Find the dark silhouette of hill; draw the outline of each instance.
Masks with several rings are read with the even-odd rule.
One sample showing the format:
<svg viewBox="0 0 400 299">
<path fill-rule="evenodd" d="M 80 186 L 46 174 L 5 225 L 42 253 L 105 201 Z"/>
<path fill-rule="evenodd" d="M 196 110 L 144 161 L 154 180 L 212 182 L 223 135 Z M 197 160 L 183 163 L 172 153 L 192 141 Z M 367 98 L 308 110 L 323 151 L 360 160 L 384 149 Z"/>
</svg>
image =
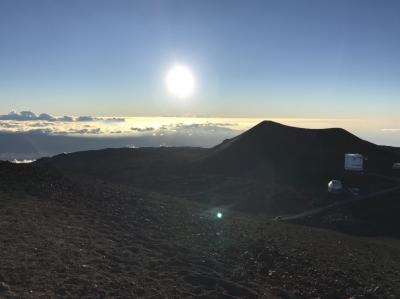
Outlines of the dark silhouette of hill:
<svg viewBox="0 0 400 299">
<path fill-rule="evenodd" d="M 367 157 L 366 167 L 369 171 L 390 172 L 392 164 L 398 160 L 400 156 L 396 148 L 376 145 L 361 139 L 345 130 L 340 128 L 320 129 L 307 129 L 287 126 L 271 121 L 264 121 L 249 130 L 212 148 L 208 149 L 185 147 L 170 147 L 130 149 L 126 148 L 81 152 L 58 155 L 52 158 L 39 159 L 38 164 L 47 163 L 67 169 L 94 172 L 104 169 L 108 171 L 130 169 L 134 171 L 138 169 L 148 171 L 152 170 L 161 171 L 196 171 L 218 173 L 229 175 L 242 176 L 246 174 L 261 175 L 273 173 L 278 177 L 298 176 L 298 174 L 307 175 L 335 174 L 342 173 L 345 153 L 360 153 Z"/>
<path fill-rule="evenodd" d="M 293 128 L 269 122 L 264 122 L 247 132 L 214 148 L 169 148 L 111 149 L 65 154 L 28 164 L 0 163 L 0 298 L 40 297 L 99 298 L 173 298 L 399 298 L 400 253 L 398 240 L 374 238 L 366 239 L 322 229 L 287 223 L 265 216 L 269 212 L 290 213 L 309 208 L 314 198 L 323 199 L 322 193 L 310 193 L 321 187 L 325 193 L 326 183 L 316 174 L 342 173 L 344 152 L 355 151 L 369 156 L 368 170 L 387 172 L 393 161 L 399 159 L 395 149 L 379 146 L 364 141 L 340 129 L 312 130 Z M 400 208 L 397 193 L 388 197 L 356 202 L 304 220 L 303 224 L 371 236 L 400 236 L 397 216 Z M 350 175 L 342 178 L 370 189 L 385 188 L 385 183 L 372 180 L 370 175 Z M 307 177 L 311 184 L 293 183 L 291 172 Z M 259 212 L 263 214 L 243 213 L 231 207 Z M 317 163 L 334 156 L 322 166 Z M 266 170 L 276 178 L 269 181 Z M 223 218 L 217 217 L 217 212 L 222 212 Z M 279 163 L 286 158 L 291 162 Z"/>
<path fill-rule="evenodd" d="M 228 205 L 243 210 L 268 212 L 274 214 L 293 213 L 310 208 L 314 205 L 324 205 L 328 180 L 335 178 L 344 180 L 361 187 L 366 191 L 373 190 L 384 185 L 379 180 L 365 176 L 354 178 L 344 172 L 344 153 L 360 153 L 368 157 L 366 164 L 367 172 L 390 173 L 393 162 L 400 161 L 400 157 L 393 148 L 379 146 L 361 139 L 342 129 L 306 129 L 292 127 L 269 121 L 265 121 L 238 136 L 210 149 L 183 147 L 140 148 L 136 149 L 123 148 L 65 154 L 39 160 L 34 164 L 53 169 L 65 175 L 82 175 L 94 177 L 109 181 L 127 184 L 172 195 L 185 197 L 199 201 L 216 205 Z"/>
<path fill-rule="evenodd" d="M 145 147 L 143 148 L 111 148 L 100 150 L 96 150 L 57 155 L 51 158 L 44 158 L 37 161 L 33 164 L 50 168 L 64 174 L 74 174 L 87 175 L 105 179 L 110 181 L 141 185 L 145 185 L 157 189 L 156 182 L 165 176 L 170 177 L 177 173 L 181 173 L 186 170 L 190 160 L 197 157 L 206 150 L 202 148 L 182 147 Z"/>
<path fill-rule="evenodd" d="M 379 172 L 389 172 L 394 161 L 398 160 L 400 155 L 388 147 L 379 146 L 363 140 L 343 129 L 338 128 L 322 129 L 307 129 L 292 127 L 269 121 L 264 121 L 237 137 L 225 141 L 221 144 L 211 149 L 199 160 L 201 167 L 208 171 L 240 175 L 246 174 L 271 176 L 282 179 L 293 179 L 323 177 L 342 174 L 344 166 L 344 153 L 360 153 L 369 158 L 366 164 L 367 170 Z"/>
</svg>

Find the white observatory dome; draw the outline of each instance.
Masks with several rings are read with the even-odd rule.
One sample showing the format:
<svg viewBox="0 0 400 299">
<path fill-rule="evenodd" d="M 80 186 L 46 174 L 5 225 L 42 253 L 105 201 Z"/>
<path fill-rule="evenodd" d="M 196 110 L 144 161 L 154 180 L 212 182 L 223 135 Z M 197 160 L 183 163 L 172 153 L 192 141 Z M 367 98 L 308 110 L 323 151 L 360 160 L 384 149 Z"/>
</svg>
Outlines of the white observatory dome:
<svg viewBox="0 0 400 299">
<path fill-rule="evenodd" d="M 333 193 L 337 193 L 342 191 L 343 189 L 343 185 L 341 181 L 337 180 L 331 180 L 328 184 L 328 192 Z"/>
</svg>

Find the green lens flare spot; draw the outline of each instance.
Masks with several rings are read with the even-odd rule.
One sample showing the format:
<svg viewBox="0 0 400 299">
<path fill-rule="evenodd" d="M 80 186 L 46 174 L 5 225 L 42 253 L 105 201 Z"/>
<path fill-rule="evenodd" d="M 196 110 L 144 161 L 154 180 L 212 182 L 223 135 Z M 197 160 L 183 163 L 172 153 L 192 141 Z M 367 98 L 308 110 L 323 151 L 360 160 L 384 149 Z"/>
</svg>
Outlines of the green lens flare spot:
<svg viewBox="0 0 400 299">
<path fill-rule="evenodd" d="M 223 216 L 224 215 L 220 212 L 217 213 L 217 218 L 221 219 Z"/>
</svg>

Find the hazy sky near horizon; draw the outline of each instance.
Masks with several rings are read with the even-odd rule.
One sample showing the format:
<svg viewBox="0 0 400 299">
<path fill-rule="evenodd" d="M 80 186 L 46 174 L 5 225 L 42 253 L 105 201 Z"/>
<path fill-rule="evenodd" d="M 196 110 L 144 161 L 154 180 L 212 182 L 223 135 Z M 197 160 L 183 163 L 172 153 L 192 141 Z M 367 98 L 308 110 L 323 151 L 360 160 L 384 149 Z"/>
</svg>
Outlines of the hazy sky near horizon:
<svg viewBox="0 0 400 299">
<path fill-rule="evenodd" d="M 42 111 L 55 115 L 95 115 L 118 116 L 153 115 L 252 117 L 349 118 L 400 119 L 400 1 L 347 0 L 329 1 L 320 0 L 266 1 L 186 1 L 76 0 L 62 1 L 40 0 L 0 0 L 0 114 L 5 114 L 12 109 Z M 192 98 L 177 100 L 166 91 L 165 78 L 168 69 L 176 63 L 181 63 L 191 68 L 196 79 L 196 91 Z"/>
<path fill-rule="evenodd" d="M 0 115 L 0 160 L 32 160 L 45 156 L 50 156 L 65 152 L 69 152 L 107 148 L 129 147 L 190 146 L 211 147 L 220 143 L 224 140 L 238 135 L 262 121 L 262 119 L 250 118 L 226 118 L 166 117 L 136 117 L 116 118 L 94 117 L 56 117 L 46 114 L 35 114 L 31 112 L 22 112 L 5 115 Z M 372 120 L 368 122 L 361 119 L 317 119 L 275 118 L 271 120 L 284 124 L 297 127 L 316 128 L 343 127 L 360 137 L 378 144 L 400 146 L 398 122 L 389 120 L 384 122 Z"/>
</svg>

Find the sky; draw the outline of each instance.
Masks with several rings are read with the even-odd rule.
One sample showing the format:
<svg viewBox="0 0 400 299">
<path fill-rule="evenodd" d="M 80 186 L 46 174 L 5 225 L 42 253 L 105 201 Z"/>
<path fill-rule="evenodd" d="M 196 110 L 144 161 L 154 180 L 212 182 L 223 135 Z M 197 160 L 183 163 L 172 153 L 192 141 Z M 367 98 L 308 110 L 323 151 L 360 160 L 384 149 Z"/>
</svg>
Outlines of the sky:
<svg viewBox="0 0 400 299">
<path fill-rule="evenodd" d="M 44 112 L 54 115 L 135 116 L 165 116 L 330 118 L 383 119 L 400 120 L 400 1 L 343 0 L 333 1 L 318 0 L 240 1 L 179 1 L 87 0 L 83 1 L 25 0 L 0 0 L 0 113 L 5 114 L 14 109 Z M 179 100 L 169 93 L 165 85 L 166 72 L 176 63 L 184 64 L 192 70 L 196 81 L 196 91 L 189 99 Z"/>
<path fill-rule="evenodd" d="M 289 125 L 310 128 L 342 127 L 362 138 L 380 144 L 400 146 L 400 1 L 342 0 L 259 0 L 203 0 L 199 1 L 183 0 L 0 0 L 0 160 L 30 160 L 59 153 L 108 147 L 175 146 L 197 146 L 210 147 L 239 134 L 266 118 Z M 181 79 L 178 69 L 194 76 Z M 180 86 L 185 82 L 184 90 L 174 91 L 170 86 Z"/>
</svg>

